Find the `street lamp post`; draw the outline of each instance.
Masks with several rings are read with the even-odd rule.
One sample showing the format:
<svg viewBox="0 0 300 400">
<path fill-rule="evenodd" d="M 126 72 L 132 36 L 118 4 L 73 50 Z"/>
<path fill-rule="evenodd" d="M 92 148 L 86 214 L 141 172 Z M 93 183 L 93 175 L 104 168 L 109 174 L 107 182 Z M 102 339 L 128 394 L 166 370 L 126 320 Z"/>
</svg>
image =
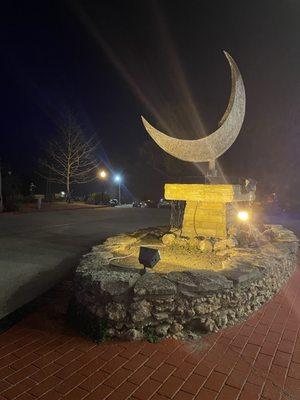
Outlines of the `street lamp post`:
<svg viewBox="0 0 300 400">
<path fill-rule="evenodd" d="M 3 212 L 3 203 L 2 188 L 2 173 L 1 158 L 0 159 L 0 212 Z"/>
<path fill-rule="evenodd" d="M 98 173 L 99 178 L 103 181 L 106 180 L 108 173 L 107 175 L 107 171 L 103 170 L 99 170 Z M 104 182 L 102 185 L 102 204 L 104 204 Z"/>
<path fill-rule="evenodd" d="M 122 180 L 120 175 L 116 175 L 114 179 L 117 184 L 118 182 L 118 198 L 119 196 L 118 201 L 119 205 L 121 205 L 121 182 Z"/>
</svg>

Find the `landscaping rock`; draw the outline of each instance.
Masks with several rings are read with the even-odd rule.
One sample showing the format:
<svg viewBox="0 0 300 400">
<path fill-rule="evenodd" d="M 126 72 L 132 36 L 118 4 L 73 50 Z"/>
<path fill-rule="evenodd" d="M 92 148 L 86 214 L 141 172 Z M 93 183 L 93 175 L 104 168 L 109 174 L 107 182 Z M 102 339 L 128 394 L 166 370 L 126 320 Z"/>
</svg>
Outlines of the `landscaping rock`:
<svg viewBox="0 0 300 400">
<path fill-rule="evenodd" d="M 233 269 L 227 270 L 222 271 L 222 273 L 227 279 L 232 281 L 234 284 L 238 284 L 245 283 L 252 280 L 256 279 L 260 279 L 262 278 L 262 274 L 259 269 L 255 268 L 251 267 L 247 268 L 248 267 L 241 267 Z"/>
<path fill-rule="evenodd" d="M 225 277 L 218 273 L 213 271 L 207 270 L 195 270 L 186 272 L 195 283 L 197 287 L 198 292 L 202 292 L 221 291 L 225 289 L 228 289 L 232 287 L 232 283 Z"/>
<path fill-rule="evenodd" d="M 140 278 L 136 283 L 134 290 L 135 295 L 142 296 L 150 297 L 154 296 L 164 296 L 175 295 L 176 291 L 176 287 L 173 283 L 166 279 L 162 276 L 158 274 L 152 273 L 147 273 L 140 277 Z"/>
<path fill-rule="evenodd" d="M 109 319 L 113 320 L 114 321 L 121 321 L 125 320 L 126 314 L 126 309 L 122 304 L 114 303 L 109 303 L 106 307 L 106 311 Z"/>
<path fill-rule="evenodd" d="M 162 243 L 165 245 L 171 245 L 175 242 L 176 236 L 174 234 L 170 233 L 168 234 L 163 235 L 162 239 Z"/>
<path fill-rule="evenodd" d="M 144 299 L 143 301 L 137 302 L 132 303 L 131 308 L 131 318 L 133 322 L 141 322 L 148 319 L 151 315 L 151 311 L 152 307 L 151 303 L 150 303 Z"/>
<path fill-rule="evenodd" d="M 181 237 L 177 237 L 175 241 L 173 243 L 174 246 L 177 246 L 183 248 L 188 248 L 189 246 L 189 240 L 186 238 Z"/>
<path fill-rule="evenodd" d="M 208 240 L 202 240 L 201 242 L 200 240 L 199 247 L 200 251 L 201 251 L 205 253 L 209 253 L 213 251 L 213 247 L 212 243 Z"/>
<path fill-rule="evenodd" d="M 221 255 L 220 262 L 223 268 L 218 271 L 193 269 L 189 270 L 160 273 L 154 270 L 143 275 L 132 267 L 114 266 L 109 264 L 113 256 L 113 249 L 126 245 L 129 249 L 144 238 L 158 241 L 161 237 L 170 244 L 172 239 L 166 229 L 148 230 L 137 232 L 132 236 L 121 235 L 107 240 L 104 245 L 95 246 L 91 252 L 83 258 L 76 271 L 74 280 L 75 300 L 70 309 L 80 310 L 80 318 L 88 326 L 92 327 L 91 337 L 109 337 L 130 340 L 140 340 L 148 335 L 150 340 L 160 337 L 172 337 L 177 339 L 196 338 L 206 332 L 216 332 L 245 318 L 252 312 L 258 309 L 276 293 L 294 271 L 297 264 L 298 240 L 294 234 L 279 225 L 267 225 L 262 230 L 264 239 L 256 241 L 252 248 L 252 242 L 258 235 L 256 231 L 244 231 L 245 246 L 241 247 L 241 232 L 236 228 L 235 235 L 225 240 L 215 241 L 215 250 Z M 185 238 L 180 238 L 182 246 L 186 248 L 187 253 L 198 251 L 198 243 L 202 252 L 212 252 L 213 248 L 212 241 L 195 239 L 188 242 Z M 174 239 L 172 246 L 177 244 L 178 239 Z M 238 248 L 236 238 L 240 241 Z"/>
<path fill-rule="evenodd" d="M 226 247 L 230 249 L 231 248 L 236 247 L 238 244 L 237 240 L 233 237 L 226 239 Z"/>
<path fill-rule="evenodd" d="M 170 328 L 170 325 L 168 324 L 162 324 L 158 326 L 155 329 L 157 335 L 163 337 L 167 336 L 169 328 Z"/>
<path fill-rule="evenodd" d="M 171 326 L 169 330 L 171 334 L 176 334 L 180 332 L 184 329 L 182 325 L 180 323 L 176 322 L 174 322 Z"/>
<path fill-rule="evenodd" d="M 140 274 L 136 273 L 120 272 L 111 271 L 107 270 L 100 270 L 93 273 L 91 271 L 91 278 L 92 280 L 91 285 L 97 286 L 99 289 L 99 295 L 102 296 L 108 295 L 111 296 L 117 296 L 125 294 L 133 287 L 140 277 Z"/>
<path fill-rule="evenodd" d="M 227 241 L 225 238 L 224 240 L 220 240 L 215 243 L 213 247 L 214 251 L 222 251 L 227 249 Z M 232 247 L 234 247 L 233 245 Z"/>
<path fill-rule="evenodd" d="M 140 331 L 136 329 L 130 329 L 126 331 L 123 336 L 124 339 L 130 341 L 142 340 L 143 338 L 143 333 Z"/>
</svg>

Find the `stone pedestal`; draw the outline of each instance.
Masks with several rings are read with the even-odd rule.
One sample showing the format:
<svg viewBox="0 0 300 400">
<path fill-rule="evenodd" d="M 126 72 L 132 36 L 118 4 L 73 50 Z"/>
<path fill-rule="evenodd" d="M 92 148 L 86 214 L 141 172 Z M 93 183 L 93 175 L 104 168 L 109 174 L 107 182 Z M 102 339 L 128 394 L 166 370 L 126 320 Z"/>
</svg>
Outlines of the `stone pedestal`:
<svg viewBox="0 0 300 400">
<path fill-rule="evenodd" d="M 165 184 L 165 198 L 169 200 L 186 200 L 186 205 L 183 219 L 182 230 L 182 235 L 191 238 L 199 236 L 222 238 L 226 238 L 228 230 L 234 221 L 236 215 L 237 205 L 238 202 L 246 202 L 254 200 L 255 197 L 254 192 L 246 193 L 241 193 L 241 185 L 220 184 L 216 185 L 202 184 Z"/>
</svg>

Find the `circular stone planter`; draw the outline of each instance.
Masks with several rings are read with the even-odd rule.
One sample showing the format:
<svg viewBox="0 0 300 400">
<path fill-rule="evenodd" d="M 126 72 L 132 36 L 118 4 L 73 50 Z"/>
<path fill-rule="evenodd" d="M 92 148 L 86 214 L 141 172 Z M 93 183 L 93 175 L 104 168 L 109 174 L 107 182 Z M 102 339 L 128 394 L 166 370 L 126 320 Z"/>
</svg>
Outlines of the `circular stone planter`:
<svg viewBox="0 0 300 400">
<path fill-rule="evenodd" d="M 297 265 L 298 240 L 293 233 L 279 225 L 267 225 L 260 236 L 264 239 L 251 247 L 240 247 L 237 239 L 235 247 L 216 241 L 211 242 L 215 249 L 208 257 L 218 257 L 220 267 L 213 269 L 190 269 L 185 266 L 181 269 L 156 272 L 156 268 L 142 275 L 142 269 L 135 260 L 130 261 L 130 257 L 136 257 L 140 245 L 150 245 L 162 249 L 172 244 L 163 244 L 167 237 L 165 228 L 142 230 L 129 235 L 121 235 L 110 238 L 101 245 L 95 246 L 89 254 L 85 255 L 75 273 L 74 298 L 70 307 L 71 318 L 84 333 L 96 339 L 105 337 L 137 340 L 145 337 L 152 339 L 157 337 L 192 338 L 208 332 L 214 332 L 236 323 L 260 307 L 273 296 L 287 280 Z M 194 240 L 192 244 L 186 241 L 185 246 L 193 246 L 193 254 L 203 254 L 206 248 Z M 188 260 L 188 248 L 184 248 L 186 252 Z"/>
</svg>

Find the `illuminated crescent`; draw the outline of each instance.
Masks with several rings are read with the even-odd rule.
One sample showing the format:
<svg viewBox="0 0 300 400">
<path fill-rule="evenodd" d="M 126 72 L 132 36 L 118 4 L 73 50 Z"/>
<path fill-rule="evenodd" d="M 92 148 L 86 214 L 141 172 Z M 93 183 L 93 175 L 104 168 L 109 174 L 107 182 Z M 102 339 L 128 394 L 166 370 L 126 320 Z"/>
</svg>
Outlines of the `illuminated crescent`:
<svg viewBox="0 0 300 400">
<path fill-rule="evenodd" d="M 148 123 L 143 116 L 142 119 L 144 126 L 152 138 L 164 151 L 177 158 L 185 161 L 194 162 L 209 162 L 218 158 L 233 144 L 239 133 L 244 119 L 246 100 L 244 84 L 239 70 L 234 60 L 225 50 L 224 53 L 229 63 L 231 70 L 231 78 L 232 82 L 230 99 L 226 110 L 219 124 L 219 128 L 206 137 L 194 140 L 178 139 L 165 134 L 161 132 Z"/>
</svg>

